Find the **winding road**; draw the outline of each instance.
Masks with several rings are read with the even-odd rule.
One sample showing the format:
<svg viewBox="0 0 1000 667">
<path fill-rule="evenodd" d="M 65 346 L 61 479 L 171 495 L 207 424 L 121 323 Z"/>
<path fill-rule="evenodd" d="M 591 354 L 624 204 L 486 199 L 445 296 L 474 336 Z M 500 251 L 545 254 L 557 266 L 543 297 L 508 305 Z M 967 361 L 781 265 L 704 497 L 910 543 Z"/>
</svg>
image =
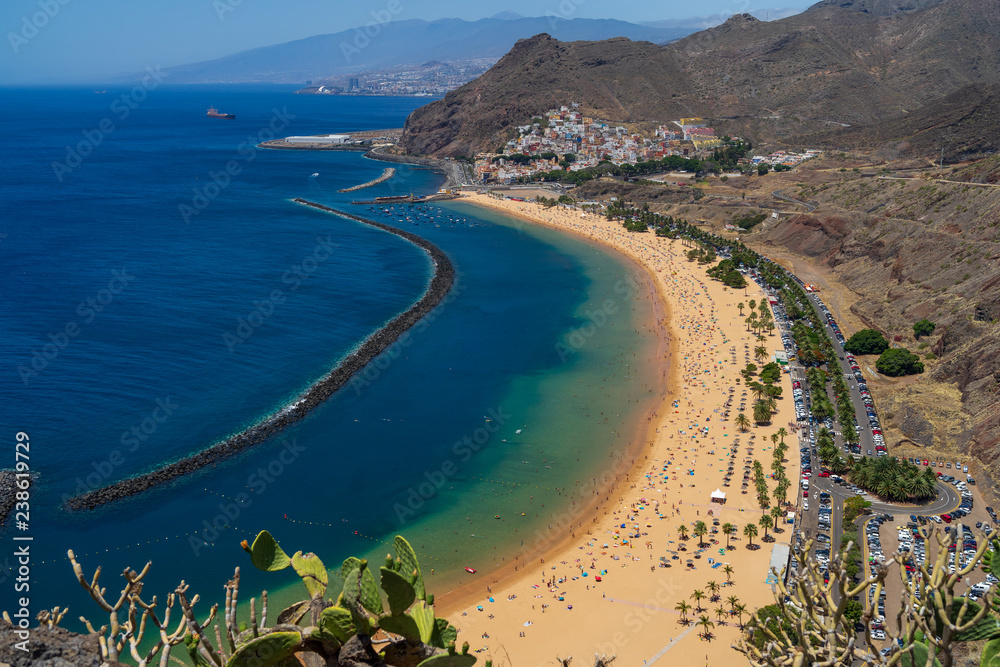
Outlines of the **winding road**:
<svg viewBox="0 0 1000 667">
<path fill-rule="evenodd" d="M 788 197 L 782 194 L 780 190 L 777 190 L 770 193 L 775 197 L 782 200 L 804 206 L 807 210 L 807 212 L 812 212 L 819 206 L 818 202 L 808 202 Z"/>
</svg>

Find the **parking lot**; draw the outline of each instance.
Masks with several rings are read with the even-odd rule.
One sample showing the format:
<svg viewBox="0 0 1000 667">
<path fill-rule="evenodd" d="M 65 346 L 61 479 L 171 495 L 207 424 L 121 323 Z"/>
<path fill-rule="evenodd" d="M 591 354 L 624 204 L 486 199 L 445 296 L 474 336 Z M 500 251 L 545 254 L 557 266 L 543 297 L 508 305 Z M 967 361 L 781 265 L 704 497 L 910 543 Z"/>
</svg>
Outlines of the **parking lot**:
<svg viewBox="0 0 1000 667">
<path fill-rule="evenodd" d="M 846 529 L 857 530 L 863 556 L 861 576 L 867 576 L 873 563 L 882 561 L 902 548 L 909 558 L 905 567 L 909 577 L 918 576 L 917 567 L 928 558 L 937 558 L 937 540 L 926 540 L 929 528 L 954 530 L 958 523 L 992 529 L 999 525 L 991 508 L 986 508 L 965 465 L 955 460 L 904 458 L 916 466 L 932 468 L 938 476 L 937 495 L 933 501 L 910 507 L 885 503 L 823 467 L 817 452 L 817 431 L 824 426 L 835 436 L 835 443 L 845 457 L 889 457 L 880 418 L 861 364 L 856 357 L 843 349 L 846 339 L 835 319 L 815 293 L 808 296 L 823 320 L 838 358 L 830 366 L 830 371 L 841 370 L 854 408 L 851 423 L 841 424 L 831 417 L 819 422 L 813 417 L 811 389 L 802 366 L 796 363 L 797 356 L 787 317 L 780 302 L 770 301 L 785 352 L 791 364 L 792 392 L 800 451 L 800 478 L 797 536 L 792 548 L 800 550 L 808 539 L 813 538 L 812 555 L 824 571 L 834 550 L 839 550 L 843 531 L 843 502 L 853 496 L 861 496 L 872 503 L 870 513 Z M 899 577 L 889 576 L 881 599 L 862 599 L 867 608 L 875 606 L 879 615 L 885 618 L 887 601 L 890 615 L 897 611 L 891 601 L 904 599 L 904 583 Z M 975 550 L 975 539 L 965 528 L 956 552 L 959 564 Z M 991 584 L 984 573 L 978 571 L 972 579 L 972 585 Z M 858 444 L 849 445 L 843 436 L 844 429 L 853 429 Z M 876 621 L 873 638 L 883 642 L 884 637 Z"/>
</svg>

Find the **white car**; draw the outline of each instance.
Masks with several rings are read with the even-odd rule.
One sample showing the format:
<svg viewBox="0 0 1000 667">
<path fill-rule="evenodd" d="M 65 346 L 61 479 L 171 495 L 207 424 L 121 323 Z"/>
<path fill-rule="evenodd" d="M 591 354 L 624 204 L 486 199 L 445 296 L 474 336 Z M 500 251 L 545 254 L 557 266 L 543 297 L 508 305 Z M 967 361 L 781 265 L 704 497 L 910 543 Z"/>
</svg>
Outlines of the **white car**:
<svg viewBox="0 0 1000 667">
<path fill-rule="evenodd" d="M 809 509 L 809 505 L 808 501 L 804 500 L 803 501 L 803 509 L 804 511 L 808 511 Z"/>
<path fill-rule="evenodd" d="M 870 633 L 872 640 L 885 640 L 886 638 L 884 631 L 880 630 L 872 630 Z"/>
</svg>

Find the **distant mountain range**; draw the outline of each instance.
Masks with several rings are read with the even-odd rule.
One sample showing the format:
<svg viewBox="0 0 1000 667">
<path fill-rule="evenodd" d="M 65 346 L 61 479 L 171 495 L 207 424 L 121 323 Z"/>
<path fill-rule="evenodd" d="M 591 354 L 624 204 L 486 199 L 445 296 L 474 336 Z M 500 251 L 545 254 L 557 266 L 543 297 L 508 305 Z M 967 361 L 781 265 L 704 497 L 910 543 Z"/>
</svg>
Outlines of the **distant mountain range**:
<svg viewBox="0 0 1000 667">
<path fill-rule="evenodd" d="M 253 49 L 214 60 L 169 68 L 170 82 L 175 83 L 301 83 L 355 72 L 435 61 L 452 61 L 502 57 L 520 39 L 544 32 L 564 41 L 599 40 L 622 36 L 637 41 L 663 43 L 685 36 L 701 28 L 696 25 L 657 27 L 607 19 L 565 19 L 553 16 L 526 18 L 508 11 L 494 17 L 471 22 L 459 19 L 421 20 L 417 19 L 395 20 L 331 34 L 325 34 L 281 44 Z"/>
<path fill-rule="evenodd" d="M 948 118 L 961 117 L 964 107 L 980 109 L 963 116 L 983 123 L 990 115 L 990 92 L 956 94 L 962 88 L 1000 84 L 1000 3 L 977 0 L 823 0 L 801 14 L 765 23 L 748 14 L 733 16 L 723 24 L 665 45 L 617 39 L 595 42 L 562 42 L 545 33 L 520 42 L 486 74 L 413 113 L 407 122 L 402 144 L 411 153 L 457 156 L 493 149 L 510 137 L 514 127 L 555 106 L 578 101 L 586 114 L 618 121 L 661 121 L 694 115 L 710 118 L 721 131 L 762 140 L 786 140 L 849 125 L 841 140 L 861 143 L 904 138 L 895 133 L 913 129 L 931 138 L 950 134 L 930 131 L 939 103 L 948 109 Z M 976 132 L 963 130 L 961 153 L 977 149 L 965 137 Z M 890 122 L 912 113 L 914 122 Z M 872 125 L 872 131 L 859 131 L 857 127 Z"/>
</svg>

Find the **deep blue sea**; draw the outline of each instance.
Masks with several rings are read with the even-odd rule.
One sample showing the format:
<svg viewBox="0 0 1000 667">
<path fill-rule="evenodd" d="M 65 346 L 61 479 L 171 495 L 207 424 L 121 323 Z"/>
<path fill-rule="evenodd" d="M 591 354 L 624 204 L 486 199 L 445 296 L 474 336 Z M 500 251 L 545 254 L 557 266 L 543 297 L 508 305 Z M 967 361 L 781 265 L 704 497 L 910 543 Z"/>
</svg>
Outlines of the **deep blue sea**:
<svg viewBox="0 0 1000 667">
<path fill-rule="evenodd" d="M 269 528 L 287 551 L 315 551 L 334 569 L 346 555 L 383 556 L 394 534 L 405 534 L 440 579 L 429 587 L 440 592 L 469 579 L 461 568 L 473 565 L 483 574 L 516 554 L 520 540 L 542 542 L 553 516 L 590 497 L 577 490 L 612 466 L 651 397 L 649 303 L 632 288 L 632 268 L 585 242 L 464 205 L 374 208 L 349 203 L 382 195 L 433 192 L 444 179 L 429 169 L 401 165 L 391 181 L 348 195 L 336 191 L 377 177 L 387 165 L 354 153 L 259 150 L 256 143 L 277 136 L 397 127 L 427 99 L 299 96 L 290 87 L 171 87 L 163 84 L 139 99 L 128 90 L 4 90 L 0 99 L 5 125 L 0 183 L 0 419 L 6 444 L 0 467 L 14 467 L 14 433 L 30 435 L 30 466 L 37 474 L 27 531 L 9 521 L 0 540 L 0 609 L 13 607 L 12 535 L 32 535 L 32 610 L 70 605 L 72 618 L 98 610 L 74 581 L 65 551 L 73 549 L 88 572 L 102 565 L 105 585 L 115 591 L 123 568 L 154 561 L 146 592 L 166 594 L 183 578 L 207 600 L 218 601 L 235 564 L 243 567 L 245 600 L 262 588 L 283 589 L 296 579 L 291 572 L 265 575 L 254 570 L 238 544 Z M 204 448 L 282 408 L 375 330 L 421 297 L 432 271 L 424 253 L 396 236 L 293 204 L 292 197 L 304 197 L 396 225 L 430 239 L 450 256 L 459 274 L 452 296 L 378 364 L 299 423 L 253 451 L 158 490 L 90 512 L 69 513 L 61 507 L 65 497 L 136 474 Z M 235 120 L 208 119 L 208 106 L 238 115 Z"/>
</svg>

